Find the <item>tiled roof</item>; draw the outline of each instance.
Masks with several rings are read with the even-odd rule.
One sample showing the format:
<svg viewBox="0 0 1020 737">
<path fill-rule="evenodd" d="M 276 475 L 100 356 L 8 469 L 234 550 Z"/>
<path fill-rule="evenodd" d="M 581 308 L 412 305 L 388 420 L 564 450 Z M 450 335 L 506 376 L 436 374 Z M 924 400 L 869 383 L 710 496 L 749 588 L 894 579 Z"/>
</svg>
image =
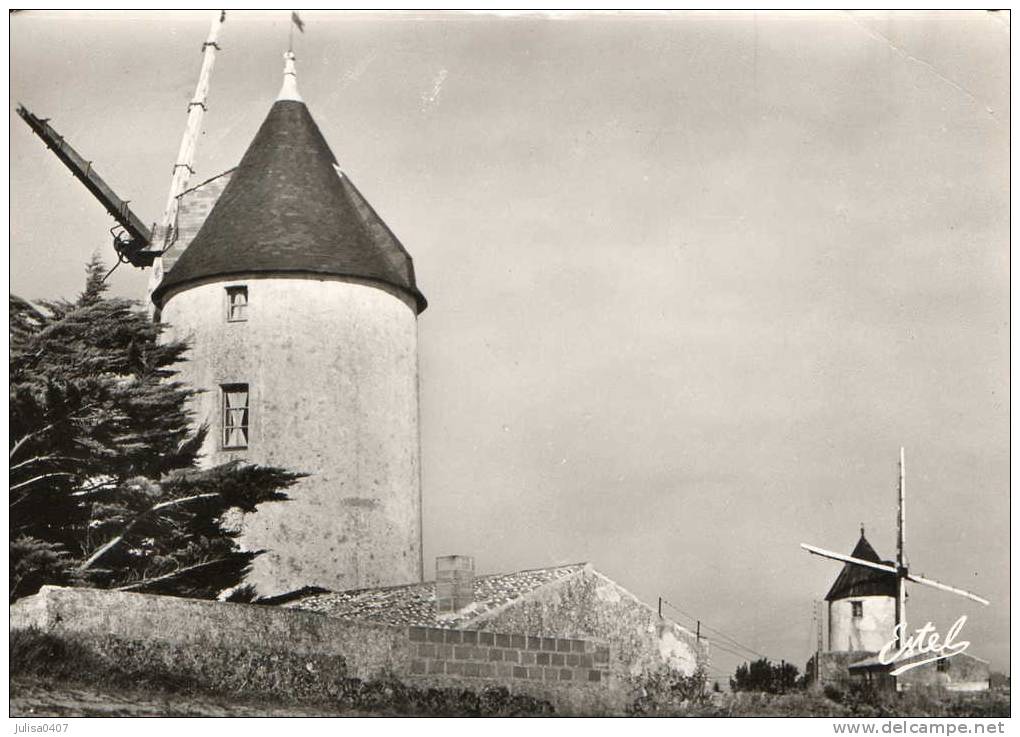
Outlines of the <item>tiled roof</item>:
<svg viewBox="0 0 1020 737">
<path fill-rule="evenodd" d="M 346 175 L 340 171 L 335 158 L 303 101 L 277 100 L 199 232 L 166 275 L 152 297 L 159 305 L 169 291 L 206 279 L 251 274 L 313 274 L 354 277 L 387 284 L 413 297 L 420 313 L 427 304 L 416 285 L 412 258 Z"/>
<path fill-rule="evenodd" d="M 398 625 L 420 625 L 436 627 L 464 627 L 477 617 L 493 611 L 542 586 L 564 579 L 584 569 L 584 563 L 477 577 L 474 582 L 475 603 L 459 612 L 438 617 L 436 611 L 435 582 L 371 589 L 336 592 L 314 592 L 286 601 L 282 606 L 318 612 L 338 618 Z"/>
<path fill-rule="evenodd" d="M 827 595 L 825 599 L 829 601 L 851 597 L 868 596 L 897 596 L 897 580 L 895 575 L 864 566 L 846 563 Z M 883 561 L 861 532 L 861 537 L 850 556 L 877 563 L 893 564 L 888 561 Z"/>
</svg>

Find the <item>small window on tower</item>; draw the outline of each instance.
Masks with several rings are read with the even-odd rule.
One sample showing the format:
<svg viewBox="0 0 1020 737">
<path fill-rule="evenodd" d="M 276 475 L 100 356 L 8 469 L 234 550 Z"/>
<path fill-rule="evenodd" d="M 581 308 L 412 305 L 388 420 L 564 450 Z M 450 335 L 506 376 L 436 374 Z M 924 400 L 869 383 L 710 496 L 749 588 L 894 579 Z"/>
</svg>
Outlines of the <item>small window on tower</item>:
<svg viewBox="0 0 1020 737">
<path fill-rule="evenodd" d="M 222 386 L 223 404 L 223 449 L 242 449 L 248 447 L 249 427 L 249 390 L 247 384 L 233 384 Z"/>
<path fill-rule="evenodd" d="M 949 662 L 948 658 L 941 658 L 936 661 L 936 670 L 940 673 L 944 672 L 948 672 L 949 668 Z"/>
<path fill-rule="evenodd" d="M 232 322 L 243 321 L 247 321 L 248 291 L 246 286 L 235 286 L 226 288 L 227 298 L 227 320 Z"/>
<path fill-rule="evenodd" d="M 852 618 L 863 618 L 863 601 L 851 601 L 852 611 Z"/>
</svg>

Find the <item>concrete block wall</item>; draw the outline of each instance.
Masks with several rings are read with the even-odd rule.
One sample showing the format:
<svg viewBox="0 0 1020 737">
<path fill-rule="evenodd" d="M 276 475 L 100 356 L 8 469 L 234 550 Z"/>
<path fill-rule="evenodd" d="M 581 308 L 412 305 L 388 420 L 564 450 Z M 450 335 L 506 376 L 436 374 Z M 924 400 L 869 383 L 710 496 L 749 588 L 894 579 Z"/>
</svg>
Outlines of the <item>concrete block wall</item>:
<svg viewBox="0 0 1020 737">
<path fill-rule="evenodd" d="M 607 644 L 588 640 L 431 628 L 411 627 L 409 631 L 410 648 L 408 652 L 411 676 L 451 676 L 497 680 L 505 685 L 520 681 L 553 682 L 560 684 L 600 684 L 606 687 L 610 682 L 609 663 L 610 650 Z"/>
</svg>

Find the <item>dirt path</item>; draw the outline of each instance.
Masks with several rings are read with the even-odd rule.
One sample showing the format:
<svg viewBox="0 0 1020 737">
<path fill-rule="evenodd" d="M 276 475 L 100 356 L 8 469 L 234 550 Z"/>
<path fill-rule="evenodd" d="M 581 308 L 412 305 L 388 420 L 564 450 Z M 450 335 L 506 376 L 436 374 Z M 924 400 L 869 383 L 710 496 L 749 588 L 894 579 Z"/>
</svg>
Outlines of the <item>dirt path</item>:
<svg viewBox="0 0 1020 737">
<path fill-rule="evenodd" d="M 84 716 L 111 717 L 176 716 L 241 717 L 255 717 L 374 716 L 363 712 L 342 712 L 308 706 L 272 704 L 257 702 L 242 703 L 228 698 L 188 697 L 148 693 L 110 693 L 91 687 L 59 685 L 15 678 L 11 683 L 10 716 L 15 717 L 80 717 Z"/>
</svg>

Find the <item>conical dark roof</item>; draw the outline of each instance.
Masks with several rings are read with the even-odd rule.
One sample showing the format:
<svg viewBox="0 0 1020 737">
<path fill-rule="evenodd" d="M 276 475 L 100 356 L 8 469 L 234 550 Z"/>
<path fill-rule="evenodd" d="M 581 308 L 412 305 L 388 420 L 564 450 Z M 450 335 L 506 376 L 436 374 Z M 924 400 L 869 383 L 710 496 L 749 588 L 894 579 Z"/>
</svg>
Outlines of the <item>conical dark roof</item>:
<svg viewBox="0 0 1020 737">
<path fill-rule="evenodd" d="M 895 575 L 857 564 L 846 563 L 825 598 L 827 601 L 862 596 L 897 596 L 897 580 Z M 889 561 L 883 561 L 865 537 L 862 529 L 861 536 L 850 556 L 864 560 L 891 565 L 895 565 Z"/>
<path fill-rule="evenodd" d="M 186 285 L 211 278 L 245 274 L 305 274 L 355 277 L 389 284 L 414 298 L 419 314 L 427 305 L 416 284 L 412 258 L 344 173 L 340 172 L 335 158 L 303 101 L 283 98 L 275 102 L 232 177 L 200 230 L 152 295 L 158 306 L 169 292 Z"/>
</svg>

